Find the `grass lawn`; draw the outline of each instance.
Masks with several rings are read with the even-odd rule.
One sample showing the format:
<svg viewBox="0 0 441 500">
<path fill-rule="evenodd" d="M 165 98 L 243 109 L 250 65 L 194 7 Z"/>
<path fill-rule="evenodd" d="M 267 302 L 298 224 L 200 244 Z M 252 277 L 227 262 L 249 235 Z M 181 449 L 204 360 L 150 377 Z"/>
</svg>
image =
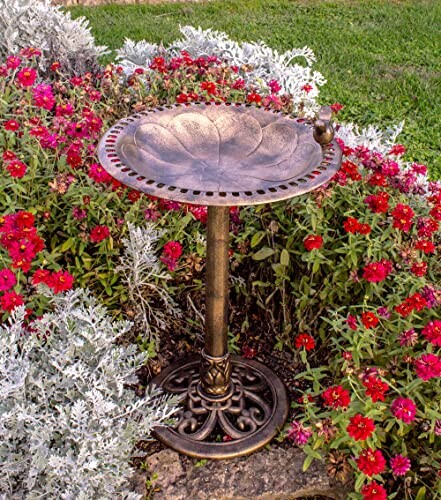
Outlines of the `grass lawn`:
<svg viewBox="0 0 441 500">
<path fill-rule="evenodd" d="M 340 115 L 340 120 L 353 121 L 361 125 L 378 124 L 382 127 L 405 120 L 405 129 L 399 140 L 408 146 L 407 158 L 427 165 L 433 178 L 441 178 L 441 121 L 441 2 L 433 0 L 231 0 L 216 0 L 203 4 L 188 3 L 155 5 L 110 5 L 98 7 L 75 7 L 70 9 L 74 16 L 84 15 L 90 20 L 93 32 L 99 44 L 104 44 L 113 49 L 120 47 L 126 37 L 136 40 L 145 39 L 166 44 L 179 37 L 179 23 L 224 31 L 235 40 L 262 40 L 281 51 L 306 45 L 313 49 L 318 59 L 315 67 L 329 79 L 321 94 L 321 102 L 326 103 L 340 102 L 346 106 Z"/>
</svg>

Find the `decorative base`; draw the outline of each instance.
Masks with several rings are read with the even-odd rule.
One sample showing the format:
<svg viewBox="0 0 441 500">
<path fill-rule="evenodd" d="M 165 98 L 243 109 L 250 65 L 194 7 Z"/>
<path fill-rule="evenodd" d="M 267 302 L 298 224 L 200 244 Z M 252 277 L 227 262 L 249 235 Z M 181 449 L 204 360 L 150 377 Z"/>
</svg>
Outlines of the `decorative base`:
<svg viewBox="0 0 441 500">
<path fill-rule="evenodd" d="M 249 454 L 263 447 L 282 429 L 288 414 L 288 401 L 284 385 L 276 375 L 262 364 L 253 360 L 246 360 L 231 354 L 232 368 L 231 380 L 232 386 L 227 397 L 208 397 L 200 389 L 200 368 L 201 358 L 197 356 L 176 363 L 163 370 L 161 374 L 152 381 L 153 385 L 161 386 L 166 392 L 182 395 L 182 409 L 177 414 L 177 423 L 174 429 L 166 427 L 155 427 L 153 434 L 160 441 L 179 452 L 194 457 L 216 459 L 224 459 Z"/>
</svg>

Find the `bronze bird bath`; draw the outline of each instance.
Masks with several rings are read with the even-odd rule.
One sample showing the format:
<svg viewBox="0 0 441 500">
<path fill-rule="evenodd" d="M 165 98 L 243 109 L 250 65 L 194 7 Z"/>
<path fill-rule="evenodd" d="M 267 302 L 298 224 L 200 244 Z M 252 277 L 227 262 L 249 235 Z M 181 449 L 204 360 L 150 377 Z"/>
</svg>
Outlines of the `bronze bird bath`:
<svg viewBox="0 0 441 500">
<path fill-rule="evenodd" d="M 283 384 L 275 374 L 261 363 L 231 355 L 227 350 L 229 269 L 229 207 L 282 201 L 310 191 L 330 180 L 341 165 L 341 152 L 333 137 L 330 108 L 323 108 L 316 123 L 290 115 L 245 104 L 223 103 L 195 103 L 150 109 L 119 121 L 101 139 L 98 150 L 100 161 L 109 174 L 131 188 L 165 199 L 208 206 L 206 281 L 206 297 L 205 346 L 200 356 L 182 360 L 166 368 L 152 383 L 161 386 L 165 391 L 181 395 L 183 406 L 175 428 L 157 427 L 153 435 L 169 446 L 189 456 L 219 459 L 248 454 L 264 446 L 282 429 L 287 417 L 289 404 Z"/>
</svg>

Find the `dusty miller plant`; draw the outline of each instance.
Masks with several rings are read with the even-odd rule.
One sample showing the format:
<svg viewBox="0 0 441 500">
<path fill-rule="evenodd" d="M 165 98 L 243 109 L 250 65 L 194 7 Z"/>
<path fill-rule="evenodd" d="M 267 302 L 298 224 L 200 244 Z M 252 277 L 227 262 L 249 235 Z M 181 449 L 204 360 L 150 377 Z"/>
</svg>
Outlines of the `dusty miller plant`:
<svg viewBox="0 0 441 500">
<path fill-rule="evenodd" d="M 309 115 L 314 115 L 317 111 L 319 106 L 316 100 L 319 94 L 318 87 L 325 84 L 326 80 L 321 73 L 312 70 L 312 66 L 316 59 L 312 50 L 307 47 L 293 49 L 281 54 L 276 50 L 269 47 L 263 42 L 241 43 L 229 39 L 225 33 L 209 29 L 204 30 L 190 26 L 186 26 L 179 28 L 184 38 L 172 42 L 170 46 L 166 48 L 144 41 L 136 42 L 126 39 L 122 48 L 117 51 L 117 59 L 128 74 L 138 67 L 143 67 L 146 71 L 153 58 L 158 55 L 176 56 L 183 50 L 187 51 L 193 57 L 214 55 L 223 60 L 227 60 L 229 65 L 250 65 L 251 69 L 242 75 L 249 84 L 253 84 L 260 89 L 266 90 L 268 82 L 274 79 L 278 81 L 282 88 L 282 92 L 292 94 L 295 111 L 301 106 L 303 112 Z M 308 93 L 304 92 L 303 87 L 308 84 L 314 88 Z M 299 57 L 303 60 L 304 64 L 294 63 Z"/>
<path fill-rule="evenodd" d="M 50 0 L 0 0 L 0 56 L 4 58 L 9 55 L 18 53 L 23 48 L 32 47 L 40 49 L 43 53 L 40 62 L 40 66 L 43 71 L 54 61 L 59 61 L 65 71 L 75 74 L 93 70 L 98 64 L 98 57 L 108 52 L 105 47 L 96 45 L 87 20 L 83 17 L 72 19 L 69 12 L 64 12 L 60 7 L 51 5 Z"/>
<path fill-rule="evenodd" d="M 128 238 L 123 239 L 124 249 L 117 271 L 121 273 L 127 286 L 130 301 L 135 310 L 135 321 L 146 337 L 158 341 L 160 332 L 170 328 L 172 319 L 181 317 L 181 312 L 175 302 L 164 285 L 170 278 L 169 274 L 160 271 L 159 261 L 156 255 L 157 243 L 162 234 L 153 223 L 147 224 L 143 227 L 136 227 L 128 222 Z"/>
<path fill-rule="evenodd" d="M 159 389 L 149 389 L 142 399 L 125 386 L 136 381 L 135 373 L 145 362 L 148 355 L 137 351 L 133 344 L 126 347 L 114 342 L 131 327 L 129 322 L 112 322 L 101 305 L 86 291 L 79 289 L 64 294 L 50 297 L 55 309 L 26 327 L 24 306 L 15 309 L 7 323 L 0 327 L 0 498 L 15 499 L 55 498 L 60 499 L 134 499 L 140 497 L 128 491 L 128 480 L 133 472 L 128 462 L 137 441 L 148 437 L 153 426 L 162 424 L 169 420 L 175 409 L 175 400 L 160 394 Z"/>
</svg>

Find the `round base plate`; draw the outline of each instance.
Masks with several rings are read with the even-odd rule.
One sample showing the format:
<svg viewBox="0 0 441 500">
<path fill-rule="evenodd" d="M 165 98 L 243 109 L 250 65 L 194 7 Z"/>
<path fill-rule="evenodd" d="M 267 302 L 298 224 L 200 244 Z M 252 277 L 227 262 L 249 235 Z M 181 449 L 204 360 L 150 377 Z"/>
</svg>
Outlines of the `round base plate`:
<svg viewBox="0 0 441 500">
<path fill-rule="evenodd" d="M 245 360 L 232 354 L 232 395 L 224 400 L 207 399 L 198 391 L 200 356 L 180 361 L 166 368 L 151 383 L 164 389 L 164 391 L 182 396 L 182 408 L 177 414 L 177 423 L 174 428 L 166 427 L 156 427 L 153 432 L 154 436 L 168 446 L 183 454 L 199 458 L 222 459 L 236 457 L 251 453 L 263 447 L 276 435 L 280 432 L 287 418 L 289 405 L 284 385 L 274 373 L 262 364 L 253 360 Z"/>
</svg>

